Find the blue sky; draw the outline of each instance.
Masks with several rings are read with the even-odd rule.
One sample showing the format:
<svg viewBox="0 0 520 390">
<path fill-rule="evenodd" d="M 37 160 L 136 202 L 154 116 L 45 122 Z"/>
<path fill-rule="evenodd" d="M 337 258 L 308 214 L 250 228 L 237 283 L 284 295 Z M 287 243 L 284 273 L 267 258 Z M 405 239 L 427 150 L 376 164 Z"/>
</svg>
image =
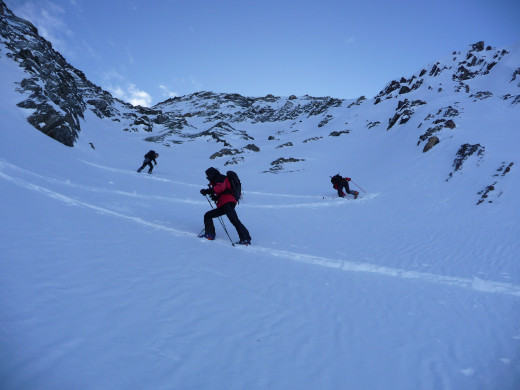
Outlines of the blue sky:
<svg viewBox="0 0 520 390">
<path fill-rule="evenodd" d="M 386 1 L 382 0 L 344 1 L 328 0 L 265 0 L 261 1 L 227 0 L 3 0 L 14 13 L 32 22 L 40 32 L 74 66 L 83 71 L 90 80 L 125 101 L 150 106 L 173 96 L 179 96 L 201 91 L 236 93 L 257 98 L 269 94 L 280 96 L 298 95 L 327 96 L 342 98 L 373 97 L 391 80 L 409 76 L 428 64 L 448 56 L 454 51 L 466 50 L 469 45 L 481 40 L 494 47 L 507 47 L 520 41 L 520 0 Z"/>
</svg>

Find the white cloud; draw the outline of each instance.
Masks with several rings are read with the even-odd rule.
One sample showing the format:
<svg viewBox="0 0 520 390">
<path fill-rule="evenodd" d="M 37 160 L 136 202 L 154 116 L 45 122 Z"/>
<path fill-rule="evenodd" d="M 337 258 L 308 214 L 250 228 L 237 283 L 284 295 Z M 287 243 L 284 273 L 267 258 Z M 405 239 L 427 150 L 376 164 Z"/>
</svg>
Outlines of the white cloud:
<svg viewBox="0 0 520 390">
<path fill-rule="evenodd" d="M 174 92 L 170 91 L 168 87 L 164 85 L 159 85 L 159 87 L 163 92 L 163 97 L 169 97 L 167 98 L 176 97 L 180 95 L 176 92 Z"/>
<path fill-rule="evenodd" d="M 121 87 L 117 86 L 118 87 L 109 87 L 107 88 L 111 93 L 113 96 L 117 98 L 122 100 L 126 100 L 126 95 L 124 91 Z"/>
<path fill-rule="evenodd" d="M 129 95 L 129 102 L 135 106 L 139 105 L 145 107 L 150 107 L 151 105 L 152 99 L 151 95 L 144 91 L 138 89 L 135 85 L 131 84 L 128 89 Z"/>
<path fill-rule="evenodd" d="M 128 102 L 133 105 L 136 106 L 150 107 L 152 102 L 152 96 L 145 91 L 138 89 L 135 84 L 130 84 L 126 87 L 116 86 L 110 86 L 106 88 L 113 96 L 121 100 Z"/>
<path fill-rule="evenodd" d="M 145 107 L 150 107 L 152 104 L 152 98 L 150 94 L 145 91 L 139 89 L 134 83 L 128 82 L 124 76 L 116 70 L 114 69 L 103 73 L 104 82 L 102 87 L 111 93 L 115 97 L 119 99 L 130 103 L 133 105 L 139 105 Z"/>
</svg>

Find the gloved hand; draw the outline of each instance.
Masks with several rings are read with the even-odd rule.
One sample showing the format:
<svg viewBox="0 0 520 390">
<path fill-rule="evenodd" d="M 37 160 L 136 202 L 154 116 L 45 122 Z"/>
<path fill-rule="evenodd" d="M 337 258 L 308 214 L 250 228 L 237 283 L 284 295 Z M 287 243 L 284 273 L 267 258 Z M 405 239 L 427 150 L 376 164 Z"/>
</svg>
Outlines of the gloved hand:
<svg viewBox="0 0 520 390">
<path fill-rule="evenodd" d="M 208 189 L 201 189 L 200 192 L 203 196 L 205 196 L 209 194 L 210 194 L 210 190 Z"/>
<path fill-rule="evenodd" d="M 345 180 L 350 181 L 351 181 L 351 178 L 345 177 Z"/>
</svg>

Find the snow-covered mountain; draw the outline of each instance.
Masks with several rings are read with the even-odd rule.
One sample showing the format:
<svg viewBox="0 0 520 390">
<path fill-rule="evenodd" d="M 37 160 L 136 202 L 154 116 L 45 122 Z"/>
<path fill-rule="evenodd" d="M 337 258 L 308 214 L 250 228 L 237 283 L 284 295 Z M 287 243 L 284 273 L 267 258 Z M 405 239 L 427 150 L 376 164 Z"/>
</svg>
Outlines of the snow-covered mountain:
<svg viewBox="0 0 520 390">
<path fill-rule="evenodd" d="M 413 75 L 390 81 L 376 97 L 344 100 L 327 97 L 245 97 L 235 94 L 201 92 L 164 101 L 151 108 L 134 107 L 117 99 L 93 84 L 41 38 L 31 24 L 14 16 L 0 0 L 0 121 L 2 128 L 0 157 L 0 389 L 10 389 L 517 389 L 520 383 L 520 175 L 518 171 L 520 133 L 520 45 L 497 49 L 479 42 L 420 69 Z M 244 186 L 244 199 L 236 211 L 252 235 L 251 247 L 232 247 L 237 233 L 224 217 L 230 240 L 217 220 L 217 241 L 198 239 L 204 213 L 212 207 L 198 191 L 207 185 L 204 172 L 210 166 L 237 171 Z M 352 178 L 351 187 L 361 192 L 358 200 L 338 198 L 329 177 L 337 172 Z M 153 175 L 135 173 L 150 148 L 160 153 Z"/>
<path fill-rule="evenodd" d="M 116 122 L 121 130 L 146 134 L 145 140 L 167 146 L 202 140 L 214 142 L 215 146 L 208 157 L 226 166 L 242 163 L 251 155 L 268 148 L 285 149 L 277 159 L 263 162 L 262 171 L 278 173 L 297 162 L 304 162 L 304 158 L 296 152 L 295 144 L 320 142 L 331 137 L 345 137 L 352 132 L 406 131 L 407 135 L 414 134 L 418 148 L 426 152 L 442 141 L 457 149 L 443 165 L 452 164 L 451 177 L 469 156 L 475 155 L 481 160 L 487 146 L 481 142 L 469 140 L 453 145 L 460 137 L 453 136 L 463 131 L 466 119 L 480 115 L 484 124 L 499 106 L 499 118 L 495 118 L 492 123 L 514 123 L 518 118 L 520 98 L 520 73 L 518 48 L 496 49 L 481 42 L 471 45 L 466 52 L 454 52 L 444 60 L 430 64 L 410 77 L 392 81 L 374 98 L 368 99 L 363 96 L 353 100 L 302 96 L 277 97 L 270 95 L 258 98 L 244 97 L 240 95 L 202 92 L 167 100 L 151 108 L 135 107 L 113 98 L 110 94 L 88 81 L 82 72 L 74 68 L 42 38 L 32 24 L 17 17 L 0 1 L 2 48 L 0 53 L 18 64 L 24 71 L 24 77 L 10 86 L 20 93 L 19 107 L 26 109 L 27 119 L 35 128 L 69 146 L 73 146 L 79 136 L 87 111 L 94 113 L 97 117 Z M 515 163 L 505 153 L 503 160 L 495 167 L 499 173 L 508 169 Z M 484 198 L 497 182 L 491 179 L 482 192 Z"/>
<path fill-rule="evenodd" d="M 98 117 L 120 122 L 123 130 L 153 132 L 152 140 L 179 142 L 184 138 L 192 139 L 202 132 L 226 143 L 225 139 L 221 140 L 218 129 L 227 128 L 227 132 L 237 132 L 247 138 L 248 134 L 234 129 L 253 124 L 280 122 L 280 125 L 293 129 L 303 122 L 315 121 L 318 133 L 347 133 L 346 124 L 327 126 L 335 118 L 351 120 L 362 115 L 365 129 L 380 126 L 390 129 L 396 124 L 403 125 L 413 117 L 419 106 L 427 105 L 425 118 L 419 118 L 419 127 L 427 120 L 428 129 L 420 136 L 420 141 L 424 141 L 444 127 L 456 126 L 453 119 L 464 115 L 457 107 L 464 102 L 492 99 L 504 100 L 504 108 L 520 104 L 518 56 L 505 49 L 497 49 L 480 42 L 474 44 L 465 52 L 453 52 L 449 58 L 431 64 L 410 77 L 391 81 L 374 99 L 367 99 L 363 96 L 354 101 L 329 98 L 299 97 L 293 96 L 283 98 L 270 95 L 258 98 L 250 98 L 235 94 L 221 94 L 202 92 L 167 100 L 151 108 L 135 107 L 115 99 L 107 92 L 88 81 L 83 73 L 73 67 L 44 39 L 39 36 L 36 28 L 31 23 L 16 17 L 0 0 L 0 11 L 2 16 L 1 33 L 4 55 L 18 63 L 28 75 L 18 82 L 17 90 L 24 96 L 17 106 L 35 111 L 28 117 L 29 122 L 41 131 L 69 146 L 77 139 L 86 109 L 94 112 Z M 384 110 L 373 106 L 386 102 Z M 453 118 L 446 126 L 447 118 Z M 382 119 L 381 111 L 386 111 Z"/>
</svg>

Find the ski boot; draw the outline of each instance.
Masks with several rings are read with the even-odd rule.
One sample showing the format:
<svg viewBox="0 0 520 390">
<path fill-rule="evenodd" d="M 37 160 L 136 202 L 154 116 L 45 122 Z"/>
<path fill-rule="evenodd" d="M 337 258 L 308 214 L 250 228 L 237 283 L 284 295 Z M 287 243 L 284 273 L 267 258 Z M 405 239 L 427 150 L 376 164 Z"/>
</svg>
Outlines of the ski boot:
<svg viewBox="0 0 520 390">
<path fill-rule="evenodd" d="M 205 238 L 209 240 L 215 240 L 215 234 L 207 233 L 204 232 L 198 235 L 199 238 Z"/>
</svg>

